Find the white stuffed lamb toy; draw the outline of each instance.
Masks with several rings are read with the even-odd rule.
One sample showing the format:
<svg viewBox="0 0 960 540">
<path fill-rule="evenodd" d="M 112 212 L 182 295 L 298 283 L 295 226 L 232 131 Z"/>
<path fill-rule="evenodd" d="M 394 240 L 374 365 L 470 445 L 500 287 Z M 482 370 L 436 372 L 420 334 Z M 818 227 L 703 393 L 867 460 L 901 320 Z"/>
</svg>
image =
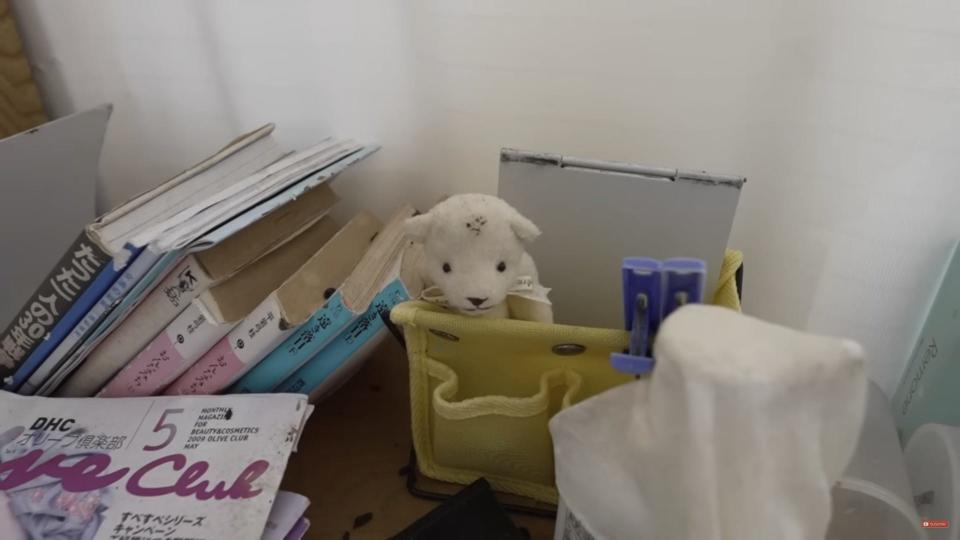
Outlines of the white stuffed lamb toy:
<svg viewBox="0 0 960 540">
<path fill-rule="evenodd" d="M 532 258 L 525 250 L 525 245 L 541 235 L 538 227 L 501 199 L 485 194 L 458 194 L 440 202 L 427 213 L 406 220 L 406 233 L 423 247 L 414 244 L 414 249 L 423 249 L 416 263 L 425 288 L 421 298 L 455 309 L 467 315 L 518 319 L 549 323 L 553 321 L 552 307 L 547 297 L 548 290 L 540 284 L 536 267 Z"/>
</svg>

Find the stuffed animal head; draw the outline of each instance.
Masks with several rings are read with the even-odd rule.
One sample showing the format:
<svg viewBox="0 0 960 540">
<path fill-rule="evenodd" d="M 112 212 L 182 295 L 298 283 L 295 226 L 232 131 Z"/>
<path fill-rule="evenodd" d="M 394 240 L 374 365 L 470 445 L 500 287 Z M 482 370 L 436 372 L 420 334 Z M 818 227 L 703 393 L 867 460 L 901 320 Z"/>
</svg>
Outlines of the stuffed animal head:
<svg viewBox="0 0 960 540">
<path fill-rule="evenodd" d="M 540 231 L 533 223 L 504 201 L 494 196 L 479 194 L 459 194 L 438 203 L 429 213 L 407 219 L 406 230 L 409 236 L 423 244 L 423 256 L 422 263 L 425 277 L 442 290 L 450 306 L 466 314 L 480 315 L 505 301 L 507 293 L 523 270 L 521 264 L 525 251 L 525 245 L 539 236 Z"/>
</svg>

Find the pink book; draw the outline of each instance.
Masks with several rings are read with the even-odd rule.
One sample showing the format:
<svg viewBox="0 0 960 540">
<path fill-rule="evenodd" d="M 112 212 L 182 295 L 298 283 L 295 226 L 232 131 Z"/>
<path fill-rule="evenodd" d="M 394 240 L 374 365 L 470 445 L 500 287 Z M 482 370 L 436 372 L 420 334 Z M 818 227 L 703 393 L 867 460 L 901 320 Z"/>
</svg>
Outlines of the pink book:
<svg viewBox="0 0 960 540">
<path fill-rule="evenodd" d="M 254 311 L 217 343 L 168 387 L 164 393 L 168 395 L 201 394 L 214 394 L 224 389 L 236 380 L 283 341 L 295 328 L 282 328 L 280 310 L 274 294 L 259 305 Z"/>
<path fill-rule="evenodd" d="M 160 392 L 186 370 L 233 328 L 235 324 L 216 324 L 208 320 L 197 303 L 193 302 L 162 332 L 112 379 L 99 393 L 97 397 L 130 397 L 154 395 Z"/>
<path fill-rule="evenodd" d="M 162 331 L 105 385 L 99 397 L 116 397 L 153 395 L 161 391 L 179 376 L 230 331 L 240 321 L 291 274 L 314 255 L 317 245 L 322 245 L 335 235 L 338 229 L 331 217 L 321 217 L 302 231 L 298 231 L 282 245 L 219 284 L 213 286 L 196 298 Z"/>
</svg>

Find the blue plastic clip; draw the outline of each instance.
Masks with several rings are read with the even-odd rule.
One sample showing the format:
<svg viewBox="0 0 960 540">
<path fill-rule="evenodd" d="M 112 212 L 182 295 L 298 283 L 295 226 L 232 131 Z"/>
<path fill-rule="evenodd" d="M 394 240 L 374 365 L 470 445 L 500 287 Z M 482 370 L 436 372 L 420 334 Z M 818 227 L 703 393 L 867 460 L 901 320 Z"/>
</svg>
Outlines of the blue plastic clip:
<svg viewBox="0 0 960 540">
<path fill-rule="evenodd" d="M 628 353 L 611 353 L 611 363 L 614 368 L 620 371 L 639 375 L 650 372 L 653 367 L 653 360 L 650 356 L 650 338 L 659 326 L 661 314 L 662 272 L 662 264 L 657 259 L 639 258 L 624 258 L 622 269 L 624 308 L 626 327 L 631 333 Z"/>
<path fill-rule="evenodd" d="M 655 363 L 651 351 L 652 340 L 659 328 L 661 321 L 684 304 L 702 302 L 706 273 L 706 264 L 699 259 L 681 258 L 668 259 L 662 262 L 655 259 L 643 258 L 625 258 L 622 267 L 625 326 L 631 333 L 628 352 L 622 353 L 611 353 L 610 358 L 612 366 L 619 371 L 637 375 L 651 373 Z"/>
<path fill-rule="evenodd" d="M 687 303 L 701 303 L 703 299 L 706 274 L 706 265 L 704 261 L 698 259 L 684 258 L 674 258 L 665 260 L 662 265 L 664 277 L 664 293 L 662 318 L 664 319 L 677 309 Z"/>
</svg>

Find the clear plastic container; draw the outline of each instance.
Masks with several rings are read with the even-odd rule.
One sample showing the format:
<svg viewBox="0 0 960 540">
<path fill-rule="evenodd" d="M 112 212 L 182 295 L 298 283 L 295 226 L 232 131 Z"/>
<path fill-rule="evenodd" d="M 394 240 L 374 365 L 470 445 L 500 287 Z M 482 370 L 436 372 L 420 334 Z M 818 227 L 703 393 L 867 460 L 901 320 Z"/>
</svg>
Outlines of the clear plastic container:
<svg viewBox="0 0 960 540">
<path fill-rule="evenodd" d="M 877 385 L 871 381 L 868 393 L 868 399 L 863 426 L 854 456 L 832 491 L 833 512 L 826 540 L 918 540 L 927 538 L 919 517 L 913 505 L 913 493 L 890 409 L 889 401 Z"/>
<path fill-rule="evenodd" d="M 938 424 L 926 424 L 916 429 L 905 448 L 905 461 L 922 520 L 950 521 L 947 528 L 927 528 L 928 537 L 932 540 L 960 540 L 960 468 L 960 428 Z"/>
</svg>

